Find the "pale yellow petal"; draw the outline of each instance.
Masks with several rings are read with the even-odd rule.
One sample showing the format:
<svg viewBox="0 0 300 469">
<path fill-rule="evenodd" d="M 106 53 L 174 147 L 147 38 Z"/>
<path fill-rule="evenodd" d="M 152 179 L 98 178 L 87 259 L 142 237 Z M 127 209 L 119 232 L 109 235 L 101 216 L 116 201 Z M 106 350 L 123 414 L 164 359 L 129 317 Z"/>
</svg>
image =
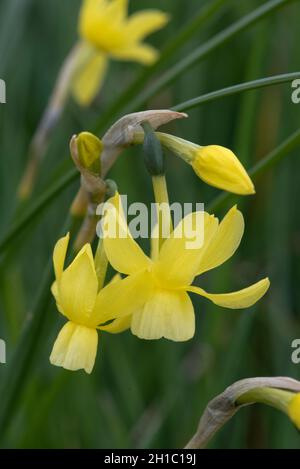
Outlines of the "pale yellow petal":
<svg viewBox="0 0 300 469">
<path fill-rule="evenodd" d="M 55 246 L 53 254 L 53 259 L 55 275 L 57 280 L 59 280 L 63 271 L 68 246 L 70 237 L 69 232 L 66 236 L 58 240 Z"/>
<path fill-rule="evenodd" d="M 244 221 L 242 213 L 234 206 L 227 214 L 219 225 L 219 226 L 215 234 L 207 245 L 202 254 L 197 275 L 205 272 L 219 266 L 232 257 L 240 244 L 244 231 Z"/>
<path fill-rule="evenodd" d="M 198 151 L 195 158 L 191 163 L 197 175 L 205 182 L 217 188 L 237 194 L 243 195 L 247 195 L 255 193 L 255 190 L 252 181 L 241 163 L 231 150 L 221 146 L 215 145 L 211 145 L 209 146 L 201 147 Z"/>
<path fill-rule="evenodd" d="M 54 344 L 50 358 L 51 364 L 62 367 L 68 370 L 74 371 L 84 369 L 89 375 L 92 371 L 94 366 L 97 351 L 98 339 L 98 334 L 96 330 L 72 323 L 73 322 L 67 322 L 61 330 Z"/>
<path fill-rule="evenodd" d="M 192 282 L 198 270 L 202 251 L 208 243 L 218 228 L 218 221 L 215 217 L 204 212 L 199 211 L 188 214 L 177 226 L 169 239 L 165 241 L 160 251 L 159 258 L 154 267 L 154 274 L 159 280 L 159 284 L 166 287 L 168 286 L 173 288 L 188 285 Z"/>
<path fill-rule="evenodd" d="M 148 35 L 164 27 L 168 22 L 170 18 L 168 14 L 157 10 L 150 10 L 138 12 L 132 15 L 127 22 L 126 31 L 130 40 L 137 41 L 144 39 Z"/>
<path fill-rule="evenodd" d="M 103 236 L 104 248 L 109 261 L 116 271 L 126 274 L 132 274 L 147 269 L 151 264 L 150 259 L 144 254 L 142 250 L 130 234 L 125 218 L 123 210 L 120 196 L 117 194 L 107 202 L 107 208 L 103 222 Z"/>
<path fill-rule="evenodd" d="M 150 45 L 142 43 L 138 43 L 134 44 L 128 44 L 128 47 L 117 48 L 111 52 L 111 56 L 119 60 L 134 61 L 141 63 L 145 65 L 150 65 L 154 63 L 157 59 L 159 55 L 158 51 Z"/>
<path fill-rule="evenodd" d="M 130 315 L 120 318 L 119 318 L 113 321 L 109 324 L 105 326 L 101 326 L 99 329 L 112 334 L 117 334 L 125 331 L 129 329 L 131 325 L 132 315 Z"/>
<path fill-rule="evenodd" d="M 75 74 L 72 81 L 72 92 L 77 102 L 82 106 L 89 106 L 91 103 L 98 93 L 103 83 L 108 67 L 108 60 L 106 55 L 99 52 L 95 49 L 95 53 L 91 54 L 87 61 Z"/>
<path fill-rule="evenodd" d="M 96 300 L 94 311 L 91 317 L 91 325 L 97 326 L 113 319 L 122 318 L 130 315 L 141 308 L 149 298 L 153 289 L 153 284 L 151 275 L 146 272 L 144 273 L 134 274 L 120 281 L 108 284 L 105 288 L 100 291 Z"/>
<path fill-rule="evenodd" d="M 98 284 L 91 247 L 88 244 L 83 247 L 69 267 L 64 271 L 58 284 L 59 296 L 59 302 L 65 314 L 70 320 L 83 325 L 89 325 L 90 317 L 94 307 L 98 288 Z"/>
<path fill-rule="evenodd" d="M 222 294 L 212 294 L 208 293 L 202 289 L 197 287 L 192 286 L 187 288 L 188 291 L 198 294 L 209 299 L 215 304 L 226 308 L 235 309 L 241 309 L 250 307 L 263 297 L 269 288 L 270 282 L 268 278 L 266 278 L 247 288 L 232 293 Z"/>
<path fill-rule="evenodd" d="M 164 338 L 175 341 L 186 341 L 190 339 L 194 336 L 195 328 L 195 319 L 193 305 L 188 295 L 184 292 L 161 290 L 157 290 L 141 310 L 133 314 L 131 327 L 132 333 L 142 339 L 150 340 Z"/>
</svg>

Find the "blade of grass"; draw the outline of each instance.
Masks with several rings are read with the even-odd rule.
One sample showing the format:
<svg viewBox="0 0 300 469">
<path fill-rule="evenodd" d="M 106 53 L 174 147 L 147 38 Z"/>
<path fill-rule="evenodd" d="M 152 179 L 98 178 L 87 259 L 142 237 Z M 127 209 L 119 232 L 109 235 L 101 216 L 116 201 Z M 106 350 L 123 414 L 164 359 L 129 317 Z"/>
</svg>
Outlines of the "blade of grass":
<svg viewBox="0 0 300 469">
<path fill-rule="evenodd" d="M 266 87 L 293 81 L 295 79 L 300 77 L 300 72 L 295 72 L 291 73 L 282 74 L 270 77 L 267 77 L 228 87 L 212 92 L 203 95 L 184 102 L 172 107 L 172 110 L 180 112 L 186 111 L 194 108 L 202 104 L 207 103 L 213 101 L 217 99 L 247 91 L 254 90 Z"/>
<path fill-rule="evenodd" d="M 235 144 L 234 147 L 238 155 L 242 155 L 242 164 L 249 166 L 253 164 L 254 149 L 253 146 L 253 129 L 255 129 L 256 121 L 256 111 L 258 108 L 258 93 L 244 93 L 240 100 L 234 140 Z M 271 21 L 268 20 L 259 25 L 255 39 L 251 47 L 245 73 L 245 82 L 256 79 L 256 77 L 261 76 L 265 68 L 265 58 L 268 53 L 269 41 L 268 40 L 272 26 Z"/>
</svg>

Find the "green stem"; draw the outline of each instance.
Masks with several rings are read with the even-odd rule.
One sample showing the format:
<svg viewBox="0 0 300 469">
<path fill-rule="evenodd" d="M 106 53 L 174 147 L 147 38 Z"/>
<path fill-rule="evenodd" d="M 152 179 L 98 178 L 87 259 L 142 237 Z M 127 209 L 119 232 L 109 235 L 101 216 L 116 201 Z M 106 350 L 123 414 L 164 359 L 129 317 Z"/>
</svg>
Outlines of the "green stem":
<svg viewBox="0 0 300 469">
<path fill-rule="evenodd" d="M 165 203 L 169 205 L 169 199 L 167 187 L 166 179 L 164 175 L 159 175 L 161 176 L 155 176 L 152 178 L 154 194 L 155 196 L 155 200 L 157 204 L 161 204 Z"/>
<path fill-rule="evenodd" d="M 154 193 L 157 211 L 157 216 L 159 231 L 158 235 L 159 249 L 160 249 L 164 241 L 169 235 L 173 229 L 169 201 L 166 179 L 164 175 L 157 176 L 153 176 L 152 179 Z"/>
<path fill-rule="evenodd" d="M 295 73 L 290 73 L 273 76 L 255 80 L 240 84 L 232 86 L 208 93 L 184 102 L 172 107 L 172 110 L 180 112 L 186 111 L 194 108 L 202 104 L 210 102 L 223 97 L 230 96 L 247 91 L 249 91 L 293 81 L 295 79 L 300 77 L 300 72 L 293 72 Z"/>
</svg>

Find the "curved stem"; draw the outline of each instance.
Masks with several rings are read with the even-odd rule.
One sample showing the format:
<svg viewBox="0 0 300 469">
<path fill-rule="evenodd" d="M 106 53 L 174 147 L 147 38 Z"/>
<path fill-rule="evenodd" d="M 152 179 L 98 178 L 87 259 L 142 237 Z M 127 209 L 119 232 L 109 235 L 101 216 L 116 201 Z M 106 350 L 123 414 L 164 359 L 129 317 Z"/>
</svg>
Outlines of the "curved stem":
<svg viewBox="0 0 300 469">
<path fill-rule="evenodd" d="M 255 80 L 240 84 L 228 87 L 215 91 L 208 93 L 184 102 L 172 107 L 172 110 L 180 112 L 186 111 L 194 108 L 202 104 L 210 102 L 215 100 L 221 98 L 232 95 L 241 93 L 245 91 L 249 91 L 280 84 L 290 82 L 295 79 L 300 77 L 300 72 L 294 72 L 292 73 L 282 74 L 278 75 Z"/>
</svg>

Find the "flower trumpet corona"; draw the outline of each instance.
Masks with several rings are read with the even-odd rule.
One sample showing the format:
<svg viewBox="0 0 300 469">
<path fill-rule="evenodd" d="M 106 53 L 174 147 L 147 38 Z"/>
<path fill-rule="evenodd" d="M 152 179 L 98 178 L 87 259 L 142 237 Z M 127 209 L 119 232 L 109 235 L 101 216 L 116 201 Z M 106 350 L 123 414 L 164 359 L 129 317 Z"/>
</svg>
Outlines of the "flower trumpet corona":
<svg viewBox="0 0 300 469">
<path fill-rule="evenodd" d="M 120 196 L 116 194 L 112 199 L 104 217 L 103 234 L 103 242 L 108 260 L 116 270 L 129 276 L 134 276 L 137 284 L 135 290 L 138 294 L 138 301 L 131 319 L 131 330 L 133 334 L 143 339 L 158 339 L 163 337 L 175 341 L 185 341 L 193 337 L 195 330 L 194 307 L 187 292 L 192 292 L 211 300 L 214 304 L 228 308 L 237 309 L 250 307 L 258 301 L 267 291 L 270 283 L 268 277 L 247 288 L 236 292 L 224 294 L 211 294 L 200 288 L 192 285 L 195 277 L 222 264 L 233 255 L 240 243 L 244 229 L 244 221 L 241 212 L 235 207 L 231 208 L 220 224 L 217 218 L 204 212 L 195 212 L 189 214 L 181 220 L 169 237 L 163 243 L 161 249 L 157 249 L 157 239 L 152 239 L 154 247 L 151 259 L 145 254 L 131 236 L 125 220 Z M 193 231 L 189 227 L 202 225 L 204 232 L 204 240 L 201 246 L 191 248 Z M 140 305 L 141 295 L 144 295 L 142 309 Z M 132 307 L 135 302 L 133 295 L 130 299 Z M 139 290 L 141 283 L 143 291 Z M 140 276 L 145 279 L 142 283 Z"/>
<path fill-rule="evenodd" d="M 127 286 L 124 291 L 127 296 L 129 284 L 125 285 L 129 279 L 122 280 L 118 278 L 105 287 L 99 289 L 99 284 L 96 272 L 95 263 L 90 245 L 86 244 L 68 267 L 64 269 L 65 258 L 69 241 L 69 234 L 58 241 L 55 247 L 53 257 L 56 280 L 52 286 L 52 292 L 55 298 L 58 309 L 68 320 L 59 333 L 52 350 L 50 361 L 53 365 L 60 366 L 68 370 L 76 370 L 83 369 L 90 374 L 94 366 L 98 343 L 98 329 L 113 333 L 119 333 L 128 327 L 128 316 L 125 309 L 131 306 L 122 293 L 123 287 Z M 118 311 L 122 311 L 123 318 L 118 319 Z M 114 319 L 110 324 L 104 324 Z M 133 283 L 136 286 L 135 279 Z"/>
<path fill-rule="evenodd" d="M 169 19 L 167 14 L 157 10 L 150 10 L 136 13 L 129 17 L 127 16 L 128 0 L 84 0 L 82 6 L 79 18 L 79 34 L 85 45 L 85 51 L 90 51 L 88 60 L 85 65 L 75 79 L 73 85 L 73 93 L 81 105 L 88 105 L 96 94 L 105 75 L 109 58 L 120 60 L 127 60 L 139 62 L 145 65 L 149 65 L 156 61 L 158 53 L 153 47 L 143 42 L 145 37 L 165 26 Z"/>
<path fill-rule="evenodd" d="M 198 177 L 208 184 L 217 188 L 240 195 L 249 195 L 255 193 L 254 186 L 249 176 L 241 163 L 232 151 L 224 147 L 217 145 L 200 146 L 175 136 L 158 132 L 157 136 L 163 145 L 174 153 L 179 156 L 192 166 Z"/>
</svg>

